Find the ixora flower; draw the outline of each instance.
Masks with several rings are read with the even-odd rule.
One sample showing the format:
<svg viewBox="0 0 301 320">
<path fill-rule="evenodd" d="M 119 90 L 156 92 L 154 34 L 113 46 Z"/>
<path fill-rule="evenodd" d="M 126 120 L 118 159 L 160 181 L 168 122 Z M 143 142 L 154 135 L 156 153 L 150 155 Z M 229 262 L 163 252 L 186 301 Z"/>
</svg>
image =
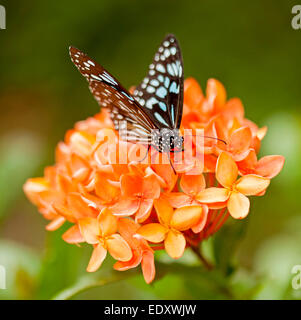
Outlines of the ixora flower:
<svg viewBox="0 0 301 320">
<path fill-rule="evenodd" d="M 151 156 L 142 162 L 129 159 L 121 164 L 112 161 L 117 152 L 112 146 L 119 146 L 119 154 L 131 150 L 133 143 L 127 145 L 119 138 L 108 113 L 105 109 L 93 117 L 77 123 L 73 129 L 67 132 L 64 141 L 59 143 L 56 150 L 56 165 L 46 168 L 43 177 L 28 179 L 24 186 L 24 191 L 31 202 L 37 206 L 41 214 L 50 222 L 45 228 L 50 231 L 56 230 L 66 222 L 73 224 L 63 235 L 63 240 L 70 244 L 87 243 L 94 249 L 86 271 L 93 272 L 99 268 L 108 253 L 115 259 L 114 269 L 124 271 L 140 265 L 146 282 L 150 283 L 155 277 L 154 251 L 165 250 L 171 258 L 178 260 L 189 247 L 195 251 L 202 241 L 218 231 L 229 218 L 242 219 L 248 215 L 250 207 L 249 196 L 264 196 L 272 178 L 281 171 L 285 159 L 279 155 L 257 158 L 261 142 L 267 131 L 266 127 L 259 128 L 244 116 L 244 109 L 240 100 L 236 98 L 227 100 L 225 90 L 222 84 L 214 79 L 209 79 L 205 95 L 196 81 L 189 77 L 184 84 L 184 108 L 181 129 L 202 129 L 205 135 L 215 139 L 205 139 L 203 148 L 196 144 L 192 144 L 194 153 L 203 152 L 203 171 L 194 170 L 194 175 L 189 174 L 195 169 L 192 164 L 175 166 L 175 172 L 169 163 L 152 163 Z M 110 136 L 107 140 L 101 137 Z"/>
</svg>

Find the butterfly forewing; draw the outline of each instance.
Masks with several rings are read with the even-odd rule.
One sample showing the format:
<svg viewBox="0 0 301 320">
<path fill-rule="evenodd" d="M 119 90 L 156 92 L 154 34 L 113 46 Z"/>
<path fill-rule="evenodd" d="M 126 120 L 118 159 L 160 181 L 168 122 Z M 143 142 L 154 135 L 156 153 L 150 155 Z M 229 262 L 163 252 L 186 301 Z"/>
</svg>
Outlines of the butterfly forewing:
<svg viewBox="0 0 301 320">
<path fill-rule="evenodd" d="M 156 126 L 159 129 L 163 128 L 176 129 L 180 128 L 183 106 L 183 65 L 181 51 L 178 43 L 176 39 L 173 35 L 168 35 L 163 41 L 155 55 L 152 63 L 149 67 L 149 71 L 147 77 L 144 78 L 142 82 L 135 90 L 133 95 Z"/>
<path fill-rule="evenodd" d="M 143 142 L 150 142 L 151 130 L 155 128 L 155 127 L 152 121 L 139 104 L 127 90 L 107 71 L 100 65 L 79 50 L 71 46 L 69 50 L 72 62 L 73 62 L 80 72 L 88 81 L 90 90 L 100 106 L 110 109 L 110 115 L 116 130 L 120 130 L 122 137 L 129 141 L 133 140 Z"/>
</svg>

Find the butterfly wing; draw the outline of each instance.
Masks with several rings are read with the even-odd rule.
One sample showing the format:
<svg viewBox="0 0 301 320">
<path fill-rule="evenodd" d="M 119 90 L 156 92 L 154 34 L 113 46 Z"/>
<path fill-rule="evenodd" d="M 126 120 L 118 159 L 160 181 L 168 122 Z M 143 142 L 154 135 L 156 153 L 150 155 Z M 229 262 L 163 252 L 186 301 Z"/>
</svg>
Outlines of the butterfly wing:
<svg viewBox="0 0 301 320">
<path fill-rule="evenodd" d="M 115 129 L 119 131 L 121 137 L 128 141 L 150 142 L 151 130 L 155 128 L 155 127 L 152 121 L 139 104 L 127 90 L 107 71 L 104 68 L 78 49 L 74 47 L 70 47 L 69 50 L 72 61 L 80 72 L 88 81 L 90 90 L 98 103 L 101 106 L 109 109 L 111 118 L 114 124 Z"/>
<path fill-rule="evenodd" d="M 174 35 L 167 35 L 161 44 L 155 55 L 152 63 L 149 67 L 149 71 L 147 77 L 144 78 L 142 82 L 135 90 L 133 95 L 135 98 L 143 108 L 145 112 L 156 125 L 160 129 L 165 127 L 171 129 L 179 129 L 181 123 L 183 106 L 183 64 L 181 52 L 178 42 Z"/>
</svg>

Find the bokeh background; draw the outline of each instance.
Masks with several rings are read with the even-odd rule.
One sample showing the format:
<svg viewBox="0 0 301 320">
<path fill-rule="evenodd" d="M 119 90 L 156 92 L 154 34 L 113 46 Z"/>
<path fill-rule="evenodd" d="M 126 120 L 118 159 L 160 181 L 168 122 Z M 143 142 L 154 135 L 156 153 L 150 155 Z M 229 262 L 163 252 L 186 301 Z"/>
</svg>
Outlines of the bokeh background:
<svg viewBox="0 0 301 320">
<path fill-rule="evenodd" d="M 301 299 L 301 290 L 292 290 L 292 267 L 301 263 L 301 216 L 300 201 L 301 179 L 301 124 L 300 119 L 301 97 L 301 30 L 293 30 L 291 26 L 291 9 L 298 1 L 278 0 L 235 1 L 211 0 L 191 1 L 157 0 L 147 1 L 129 0 L 41 1 L 1 0 L 0 4 L 5 6 L 7 11 L 7 30 L 0 30 L 0 262 L 7 269 L 7 290 L 0 290 L 0 299 L 50 299 L 54 297 L 85 299 L 229 299 Z M 68 46 L 72 44 L 80 48 L 107 68 L 127 87 L 138 83 L 143 77 L 158 45 L 165 34 L 172 32 L 179 38 L 184 57 L 185 75 L 195 77 L 204 88 L 208 78 L 213 77 L 223 82 L 230 97 L 239 96 L 244 103 L 247 117 L 261 126 L 268 125 L 269 131 L 262 144 L 261 155 L 280 154 L 286 156 L 286 164 L 280 175 L 274 179 L 265 197 L 254 199 L 248 219 L 225 226 L 216 238 L 204 244 L 208 259 L 212 254 L 212 248 L 220 246 L 222 261 L 220 269 L 207 273 L 188 252 L 176 265 L 164 256 L 159 256 L 158 279 L 153 285 L 146 285 L 141 275 L 129 272 L 118 279 L 110 270 L 113 262 L 109 260 L 92 278 L 86 277 L 85 268 L 89 258 L 90 248 L 67 245 L 60 238 L 64 228 L 53 233 L 45 232 L 46 222 L 24 196 L 22 186 L 27 177 L 43 175 L 43 167 L 53 163 L 55 146 L 63 137 L 66 130 L 73 127 L 74 123 L 98 112 L 98 106 L 92 97 L 84 80 L 72 65 L 68 55 Z"/>
</svg>

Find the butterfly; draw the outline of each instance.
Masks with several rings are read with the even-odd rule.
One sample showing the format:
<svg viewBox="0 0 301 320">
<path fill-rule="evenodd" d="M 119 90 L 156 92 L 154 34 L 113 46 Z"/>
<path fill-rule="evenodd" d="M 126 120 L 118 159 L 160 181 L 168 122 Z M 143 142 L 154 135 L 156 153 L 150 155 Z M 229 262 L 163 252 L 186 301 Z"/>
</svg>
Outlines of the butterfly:
<svg viewBox="0 0 301 320">
<path fill-rule="evenodd" d="M 183 104 L 183 84 L 184 80 L 183 71 L 183 61 L 181 52 L 178 41 L 174 35 L 170 34 L 165 37 L 154 56 L 153 60 L 149 67 L 148 74 L 131 94 L 106 70 L 100 65 L 78 49 L 70 46 L 69 50 L 72 61 L 80 72 L 88 81 L 90 90 L 94 97 L 101 107 L 108 108 L 115 128 L 119 133 L 122 139 L 144 143 L 154 147 L 160 152 L 179 152 L 183 151 L 184 138 L 180 135 L 179 130 L 182 118 Z"/>
</svg>

